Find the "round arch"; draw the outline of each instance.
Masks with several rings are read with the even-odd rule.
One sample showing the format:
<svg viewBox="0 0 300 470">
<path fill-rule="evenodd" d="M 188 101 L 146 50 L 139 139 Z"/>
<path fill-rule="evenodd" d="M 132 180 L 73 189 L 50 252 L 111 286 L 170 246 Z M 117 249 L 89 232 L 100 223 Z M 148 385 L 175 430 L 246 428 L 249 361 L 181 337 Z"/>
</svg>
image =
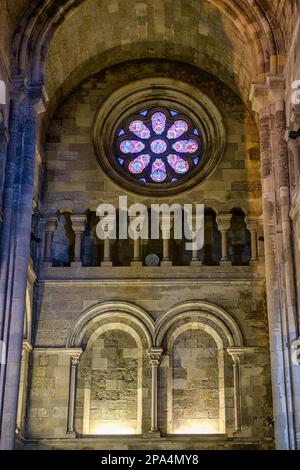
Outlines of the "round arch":
<svg viewBox="0 0 300 470">
<path fill-rule="evenodd" d="M 68 338 L 66 348 L 72 348 L 81 347 L 84 341 L 86 334 L 92 330 L 92 334 L 100 328 L 102 323 L 107 321 L 111 322 L 124 323 L 127 321 L 141 330 L 147 343 L 147 347 L 151 348 L 154 343 L 154 322 L 147 312 L 146 312 L 141 308 L 131 303 L 115 301 L 117 302 L 107 302 L 99 303 L 90 307 L 84 311 L 73 326 Z"/>
<path fill-rule="evenodd" d="M 240 327 L 230 314 L 220 307 L 204 301 L 191 301 L 178 304 L 157 320 L 156 325 L 155 345 L 159 347 L 163 342 L 165 336 L 172 326 L 181 320 L 185 320 L 191 318 L 200 319 L 201 323 L 209 322 L 217 327 L 215 329 L 220 329 L 227 339 L 228 347 L 243 347 L 244 345 L 243 336 Z"/>
</svg>

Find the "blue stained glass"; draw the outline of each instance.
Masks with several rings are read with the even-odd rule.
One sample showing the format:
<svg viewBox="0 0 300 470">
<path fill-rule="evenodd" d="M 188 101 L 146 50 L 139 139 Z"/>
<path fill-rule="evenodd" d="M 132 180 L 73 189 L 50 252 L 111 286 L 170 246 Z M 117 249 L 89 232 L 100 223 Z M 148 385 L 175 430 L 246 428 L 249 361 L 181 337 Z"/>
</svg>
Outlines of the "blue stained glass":
<svg viewBox="0 0 300 470">
<path fill-rule="evenodd" d="M 174 178 L 170 181 L 173 182 L 179 181 L 175 178 Z"/>
<path fill-rule="evenodd" d="M 193 133 L 194 135 L 199 136 L 200 135 L 198 130 L 196 128 Z"/>
<path fill-rule="evenodd" d="M 173 111 L 172 109 L 171 114 L 173 116 L 175 116 L 179 114 L 177 111 Z"/>
<path fill-rule="evenodd" d="M 198 157 L 194 159 L 194 162 L 195 166 L 198 165 L 200 158 Z"/>
<path fill-rule="evenodd" d="M 118 160 L 121 165 L 123 165 L 124 161 L 125 160 L 119 157 Z"/>
<path fill-rule="evenodd" d="M 140 115 L 145 116 L 149 113 L 148 112 L 147 110 L 140 112 Z"/>
<path fill-rule="evenodd" d="M 164 140 L 160 139 L 155 139 L 151 144 L 151 150 L 156 154 L 163 154 L 167 149 L 167 144 Z"/>
<path fill-rule="evenodd" d="M 119 136 L 123 136 L 125 133 L 123 129 L 119 132 Z"/>
<path fill-rule="evenodd" d="M 140 179 L 141 182 L 147 183 L 146 179 L 144 178 Z"/>
</svg>

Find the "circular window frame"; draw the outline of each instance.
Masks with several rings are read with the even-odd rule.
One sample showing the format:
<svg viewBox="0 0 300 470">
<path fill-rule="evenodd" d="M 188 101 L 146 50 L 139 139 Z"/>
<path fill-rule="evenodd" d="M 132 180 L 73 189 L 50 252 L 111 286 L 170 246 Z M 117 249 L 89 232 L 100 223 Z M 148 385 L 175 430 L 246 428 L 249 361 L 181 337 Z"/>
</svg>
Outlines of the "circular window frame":
<svg viewBox="0 0 300 470">
<path fill-rule="evenodd" d="M 93 131 L 93 145 L 99 163 L 104 172 L 116 183 L 131 192 L 143 195 L 165 197 L 193 189 L 197 185 L 210 176 L 219 164 L 224 154 L 226 142 L 226 134 L 221 114 L 210 98 L 199 89 L 187 83 L 167 78 L 156 78 L 139 80 L 122 87 L 109 96 L 100 108 L 97 114 Z M 154 108 L 162 108 L 173 109 L 188 117 L 199 131 L 202 145 L 202 150 L 199 164 L 188 174 L 186 178 L 172 183 L 146 183 L 140 182 L 124 170 L 122 168 L 115 153 L 115 144 L 118 130 L 124 122 L 143 109 L 151 109 Z"/>
</svg>

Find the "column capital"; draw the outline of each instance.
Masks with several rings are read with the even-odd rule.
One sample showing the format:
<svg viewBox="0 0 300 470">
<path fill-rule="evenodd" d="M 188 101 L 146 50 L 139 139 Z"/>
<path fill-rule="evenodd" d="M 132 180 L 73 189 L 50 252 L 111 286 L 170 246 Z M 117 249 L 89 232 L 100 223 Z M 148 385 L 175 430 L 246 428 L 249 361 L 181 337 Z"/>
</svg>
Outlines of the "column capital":
<svg viewBox="0 0 300 470">
<path fill-rule="evenodd" d="M 46 232 L 53 233 L 55 232 L 57 225 L 57 217 L 48 217 L 46 221 Z"/>
<path fill-rule="evenodd" d="M 28 95 L 31 105 L 34 106 L 35 110 L 36 110 L 37 114 L 41 114 L 45 112 L 46 110 L 48 101 L 49 101 L 47 93 L 43 83 L 33 83 L 28 86 Z"/>
<path fill-rule="evenodd" d="M 216 220 L 218 227 L 220 231 L 229 231 L 231 226 L 232 214 L 226 213 L 221 213 L 217 215 Z"/>
<path fill-rule="evenodd" d="M 260 352 L 260 348 L 256 347 L 247 347 L 240 346 L 236 347 L 231 347 L 227 348 L 228 355 L 229 354 L 232 358 L 234 363 L 236 363 L 240 364 L 243 360 L 246 355 L 259 353 Z"/>
<path fill-rule="evenodd" d="M 267 108 L 269 105 L 268 94 L 268 87 L 266 83 L 260 82 L 253 82 L 251 86 L 249 98 L 252 104 L 252 108 L 255 112 L 259 114 L 260 113 L 262 109 Z"/>
<path fill-rule="evenodd" d="M 149 362 L 151 366 L 155 366 L 157 367 L 159 366 L 161 361 L 161 357 L 163 353 L 163 348 L 155 347 L 148 349 L 147 353 L 148 353 Z"/>
<path fill-rule="evenodd" d="M 74 232 L 84 232 L 87 219 L 86 215 L 79 215 L 73 214 L 69 217 L 71 218 L 72 227 Z"/>
<path fill-rule="evenodd" d="M 71 365 L 73 366 L 77 366 L 79 362 L 80 358 L 82 354 L 82 350 L 81 352 L 72 353 L 71 358 Z"/>
<path fill-rule="evenodd" d="M 258 218 L 256 215 L 252 215 L 250 214 L 245 217 L 245 222 L 248 230 L 258 230 Z"/>
</svg>

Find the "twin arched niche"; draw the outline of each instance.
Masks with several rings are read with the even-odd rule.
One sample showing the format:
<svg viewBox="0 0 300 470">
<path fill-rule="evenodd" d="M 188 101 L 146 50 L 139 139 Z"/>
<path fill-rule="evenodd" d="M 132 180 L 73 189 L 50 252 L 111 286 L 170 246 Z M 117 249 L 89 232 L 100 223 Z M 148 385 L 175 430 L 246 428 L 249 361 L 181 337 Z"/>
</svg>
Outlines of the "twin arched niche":
<svg viewBox="0 0 300 470">
<path fill-rule="evenodd" d="M 239 355 L 245 352 L 242 335 L 236 321 L 221 308 L 204 302 L 193 301 L 178 305 L 160 317 L 156 322 L 140 307 L 125 302 L 107 302 L 95 305 L 83 313 L 74 326 L 69 337 L 67 347 L 83 351 L 77 364 L 77 381 L 73 384 L 77 399 L 69 402 L 69 415 L 74 416 L 74 429 L 81 435 L 140 434 L 151 431 L 166 434 L 232 434 L 240 428 L 241 420 L 239 370 Z"/>
</svg>

